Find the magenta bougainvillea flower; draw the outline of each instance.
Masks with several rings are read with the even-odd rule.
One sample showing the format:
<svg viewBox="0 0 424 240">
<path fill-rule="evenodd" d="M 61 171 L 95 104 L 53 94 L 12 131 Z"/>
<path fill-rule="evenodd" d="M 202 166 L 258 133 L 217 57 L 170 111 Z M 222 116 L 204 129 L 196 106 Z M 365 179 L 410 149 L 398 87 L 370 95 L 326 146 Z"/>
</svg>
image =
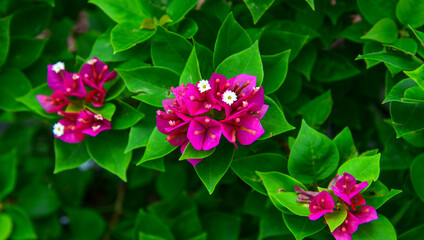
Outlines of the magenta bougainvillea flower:
<svg viewBox="0 0 424 240">
<path fill-rule="evenodd" d="M 328 213 L 338 210 L 343 206 L 346 207 L 347 215 L 345 220 L 332 233 L 336 240 L 351 240 L 353 234 L 361 224 L 378 219 L 377 213 L 374 207 L 366 205 L 366 201 L 359 192 L 369 185 L 367 182 L 362 182 L 358 184 L 356 179 L 350 174 L 345 172 L 342 176 L 338 175 L 330 181 L 329 191 L 333 190 L 334 198 L 325 190 L 321 192 L 314 192 L 306 191 L 295 185 L 295 192 L 299 194 L 298 202 L 310 202 L 309 207 L 311 213 L 308 217 L 312 220 L 316 220 Z"/>
<path fill-rule="evenodd" d="M 86 135 L 95 136 L 105 130 L 111 129 L 111 123 L 100 114 L 91 111 L 98 107 L 102 107 L 106 95 L 106 91 L 103 86 L 105 82 L 113 80 L 117 75 L 115 71 L 109 72 L 108 66 L 103 63 L 95 56 L 82 66 L 80 73 L 70 73 L 65 70 L 65 66 L 63 62 L 59 62 L 53 65 L 48 65 L 47 82 L 49 87 L 54 91 L 50 96 L 46 95 L 37 95 L 37 99 L 41 106 L 49 113 L 56 113 L 63 118 L 58 121 L 53 127 L 53 133 L 56 138 L 69 143 L 77 143 L 83 141 Z M 69 104 L 72 104 L 72 109 L 68 110 Z"/>
<path fill-rule="evenodd" d="M 157 110 L 157 126 L 159 131 L 167 135 L 167 139 L 170 144 L 174 146 L 181 146 L 182 153 L 189 142 L 190 142 L 195 150 L 209 150 L 215 147 L 219 144 L 222 135 L 237 147 L 237 142 L 243 145 L 249 145 L 259 138 L 265 132 L 260 122 L 269 107 L 264 104 L 264 92 L 262 87 L 256 87 L 256 77 L 246 74 L 242 74 L 228 80 L 222 75 L 214 73 L 209 80 L 202 80 L 195 84 L 188 83 L 171 89 L 176 98 L 163 100 L 162 104 L 165 111 Z M 195 166 L 202 159 L 188 159 Z"/>
</svg>

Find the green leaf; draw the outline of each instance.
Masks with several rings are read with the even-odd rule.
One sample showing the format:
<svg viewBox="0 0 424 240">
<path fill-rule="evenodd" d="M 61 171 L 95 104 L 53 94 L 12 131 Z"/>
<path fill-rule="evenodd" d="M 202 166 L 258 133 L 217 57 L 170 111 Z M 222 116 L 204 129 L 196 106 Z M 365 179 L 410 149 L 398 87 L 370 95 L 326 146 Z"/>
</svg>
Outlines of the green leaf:
<svg viewBox="0 0 424 240">
<path fill-rule="evenodd" d="M 8 238 L 12 232 L 13 227 L 13 223 L 11 218 L 8 214 L 0 213 L 0 240 L 4 240 L 8 239 Z"/>
<path fill-rule="evenodd" d="M 2 86 L 0 89 L 0 109 L 11 111 L 26 110 L 25 106 L 17 102 L 17 98 L 22 96 L 28 93 L 31 89 L 31 83 L 23 73 L 19 70 L 12 68 L 5 69 L 5 68 L 0 71 L 0 85 Z M 36 104 L 38 104 L 36 97 L 35 99 Z M 13 79 L 13 81 L 10 80 Z"/>
<path fill-rule="evenodd" d="M 198 0 L 173 0 L 169 5 L 166 10 L 167 14 L 169 15 L 173 22 L 173 23 L 177 23 L 178 22 L 197 4 Z"/>
<path fill-rule="evenodd" d="M 283 218 L 285 223 L 294 236 L 295 236 L 296 240 L 301 240 L 316 233 L 317 233 L 326 227 L 326 223 L 325 225 L 322 221 L 311 221 L 309 218 L 305 217 L 297 216 L 295 215 L 283 214 Z"/>
<path fill-rule="evenodd" d="M 410 175 L 411 181 L 416 193 L 420 199 L 424 202 L 424 180 L 422 176 L 424 171 L 424 154 L 420 154 L 420 155 L 416 157 L 410 167 Z"/>
<path fill-rule="evenodd" d="M 117 130 L 130 128 L 142 119 L 145 115 L 124 102 L 120 101 L 118 101 L 116 112 L 115 112 L 111 121 L 112 127 L 113 129 Z"/>
<path fill-rule="evenodd" d="M 284 81 L 286 77 L 288 70 L 288 66 L 289 58 L 291 50 L 287 50 L 283 52 L 275 55 L 270 55 L 262 56 L 262 59 L 264 71 L 264 80 L 262 84 L 263 88 L 266 95 L 274 92 L 280 88 Z"/>
<path fill-rule="evenodd" d="M 212 212 L 205 214 L 202 218 L 204 227 L 207 234 L 207 240 L 235 240 L 239 239 L 241 224 L 242 222 L 240 216 L 230 214 L 221 212 Z"/>
<path fill-rule="evenodd" d="M 128 143 L 124 153 L 126 153 L 134 149 L 141 147 L 145 147 L 147 144 L 150 136 L 153 130 L 155 129 L 156 125 L 156 118 L 146 117 L 142 119 L 141 119 L 139 123 L 133 126 L 130 130 Z M 157 109 L 153 107 L 149 107 L 148 105 L 142 105 L 138 109 L 142 110 L 145 114 L 147 116 L 151 116 L 155 114 Z"/>
<path fill-rule="evenodd" d="M 424 25 L 424 15 L 421 13 L 424 12 L 424 2 L 420 0 L 399 0 L 396 7 L 396 15 L 399 21 L 404 25 L 409 25 L 415 28 L 418 28 Z"/>
<path fill-rule="evenodd" d="M 417 83 L 413 80 L 408 78 L 400 81 L 394 86 L 393 86 L 391 90 L 385 99 L 384 98 L 383 104 L 388 102 L 392 102 L 394 101 L 399 102 L 403 102 L 405 101 L 404 96 L 405 91 L 410 88 L 418 86 L 417 85 Z M 411 73 L 408 73 L 412 76 L 415 76 Z"/>
<path fill-rule="evenodd" d="M 232 12 L 230 12 L 224 21 L 219 30 L 215 45 L 214 51 L 213 60 L 214 67 L 217 67 L 223 60 L 232 55 L 248 48 L 252 45 L 249 35 L 247 33 L 239 23 L 235 20 Z"/>
<path fill-rule="evenodd" d="M 65 210 L 69 219 L 69 224 L 72 234 L 75 239 L 99 239 L 103 236 L 106 229 L 106 222 L 98 212 L 94 210 L 87 208 L 88 209 L 82 208 L 67 208 Z"/>
<path fill-rule="evenodd" d="M 183 191 L 185 191 L 187 182 L 187 177 L 186 168 L 181 164 L 173 164 L 171 165 L 167 165 L 166 173 L 160 173 L 157 179 L 156 183 L 156 187 L 157 191 L 162 198 L 169 200 L 173 200 L 179 196 L 180 196 Z"/>
<path fill-rule="evenodd" d="M 11 17 L 7 17 L 5 18 L 0 18 L 0 45 L 2 46 L 0 49 L 0 66 L 1 68 L 6 61 L 9 50 L 10 42 L 10 23 Z"/>
<path fill-rule="evenodd" d="M 279 211 L 272 206 L 270 206 L 260 212 L 259 235 L 258 239 L 260 240 L 265 239 L 269 239 L 270 237 L 274 237 L 284 235 L 289 235 L 290 231 L 285 224 L 280 211 Z"/>
<path fill-rule="evenodd" d="M 377 181 L 372 183 L 362 195 L 365 198 L 367 205 L 370 205 L 377 209 L 382 206 L 382 205 L 393 197 L 401 193 L 403 191 L 401 190 L 393 189 L 389 190 L 384 184 L 379 181 Z"/>
<path fill-rule="evenodd" d="M 138 240 L 166 240 L 166 238 L 159 237 L 152 235 L 146 234 L 142 232 L 139 232 L 138 235 Z"/>
<path fill-rule="evenodd" d="M 414 34 L 418 41 L 423 47 L 424 45 L 424 33 L 420 31 L 416 30 L 412 27 L 410 26 L 412 25 L 408 25 L 408 26 Z"/>
<path fill-rule="evenodd" d="M 12 150 L 12 151 L 0 155 L 0 199 L 2 199 L 6 196 L 13 191 L 14 188 L 16 183 L 17 169 L 17 154 L 16 150 Z"/>
<path fill-rule="evenodd" d="M 89 3 L 95 4 L 101 9 L 113 20 L 118 23 L 120 23 L 130 19 L 134 21 L 139 21 L 139 26 L 143 20 L 148 17 L 151 17 L 152 13 L 149 11 L 149 7 L 146 7 L 148 1 L 129 0 L 125 1 L 105 0 L 89 0 Z"/>
<path fill-rule="evenodd" d="M 152 133 L 149 138 L 146 148 L 145 152 L 142 158 L 137 164 L 138 165 L 142 164 L 141 163 L 156 159 L 165 156 L 174 150 L 176 147 L 171 145 L 166 139 L 166 135 L 162 133 L 155 127 Z"/>
<path fill-rule="evenodd" d="M 377 41 L 383 43 L 391 43 L 395 42 L 398 38 L 398 30 L 396 24 L 392 19 L 388 18 L 383 18 L 376 23 L 365 35 L 361 37 L 361 39 L 365 39 Z"/>
<path fill-rule="evenodd" d="M 418 49 L 418 46 L 416 42 L 411 38 L 401 38 L 391 44 L 384 44 L 385 47 L 395 48 L 394 49 L 402 51 L 409 54 L 415 55 Z"/>
<path fill-rule="evenodd" d="M 83 142 L 75 144 L 71 144 L 67 143 L 55 138 L 54 141 L 55 163 L 55 167 L 54 172 L 56 174 L 61 172 L 67 170 L 79 167 L 79 166 L 88 161 L 90 157 L 87 151 L 86 144 Z"/>
<path fill-rule="evenodd" d="M 196 50 L 196 54 L 198 59 L 201 75 L 206 78 L 210 77 L 214 71 L 213 64 L 213 55 L 212 51 L 208 48 L 202 45 L 195 40 L 193 38 L 193 42 Z"/>
<path fill-rule="evenodd" d="M 178 74 L 171 70 L 163 67 L 154 67 L 148 66 L 129 70 L 123 69 L 115 69 L 124 81 L 128 89 L 132 92 L 139 93 L 135 98 L 144 102 L 151 105 L 158 107 L 162 107 L 162 100 L 169 98 L 171 98 L 171 94 L 170 87 L 178 85 L 179 78 Z"/>
<path fill-rule="evenodd" d="M 288 170 L 291 176 L 292 176 L 304 183 L 310 183 L 327 178 L 336 170 L 339 162 L 339 154 L 336 145 L 325 135 L 316 131 L 307 125 L 306 121 L 302 121 L 302 125 L 296 140 L 293 145 L 288 162 Z"/>
<path fill-rule="evenodd" d="M 33 183 L 28 185 L 22 190 L 20 192 L 18 199 L 21 207 L 25 209 L 28 214 L 33 218 L 42 218 L 50 215 L 54 213 L 59 209 L 60 205 L 60 201 L 55 191 L 51 188 L 46 185 L 42 185 L 39 183 Z"/>
<path fill-rule="evenodd" d="M 378 214 L 378 219 L 364 224 L 359 227 L 357 231 L 353 234 L 352 235 L 352 240 L 374 240 L 378 239 L 391 240 L 396 240 L 397 238 L 396 232 L 395 229 L 390 221 L 384 216 L 380 214 Z"/>
<path fill-rule="evenodd" d="M 361 72 L 356 66 L 352 64 L 352 61 L 348 59 L 343 55 L 337 52 L 331 51 L 324 51 L 326 52 L 321 52 L 318 56 L 319 61 L 316 63 L 312 73 L 312 76 L 320 82 L 333 82 L 343 80 L 357 75 Z"/>
<path fill-rule="evenodd" d="M 339 167 L 338 172 L 339 175 L 343 175 L 344 171 L 352 175 L 359 181 L 367 181 L 370 183 L 377 180 L 379 176 L 380 172 L 380 163 L 381 153 L 373 156 L 361 157 L 354 158 L 349 160 Z"/>
<path fill-rule="evenodd" d="M 144 162 L 140 164 L 138 165 L 140 166 L 149 169 L 156 170 L 160 172 L 165 172 L 166 169 L 165 168 L 164 158 L 163 157 L 161 158 L 155 159 L 151 161 Z"/>
<path fill-rule="evenodd" d="M 135 231 L 136 233 L 141 232 L 145 233 L 145 234 L 169 240 L 173 240 L 175 239 L 170 230 L 159 218 L 153 215 L 148 214 L 140 210 L 137 215 L 137 217 L 135 223 Z"/>
<path fill-rule="evenodd" d="M 311 73 L 316 62 L 317 61 L 318 53 L 317 49 L 307 45 L 302 50 L 294 61 L 292 62 L 291 67 L 296 71 L 305 76 L 308 81 L 312 80 L 311 79 Z M 267 76 L 267 74 L 265 66 L 265 60 L 264 62 L 265 74 L 265 79 Z"/>
<path fill-rule="evenodd" d="M 354 143 L 353 137 L 349 128 L 345 127 L 333 140 L 334 144 L 335 143 L 339 153 L 340 158 L 340 162 L 342 163 L 350 159 L 358 156 L 358 152 Z"/>
<path fill-rule="evenodd" d="M 52 8 L 46 4 L 24 4 L 27 5 L 23 8 L 18 8 L 14 13 L 11 21 L 11 25 L 10 32 L 12 36 L 26 36 L 35 37 L 40 34 L 44 30 L 49 27 L 49 25 L 52 19 Z"/>
<path fill-rule="evenodd" d="M 177 32 L 182 36 L 188 39 L 192 39 L 196 34 L 199 28 L 196 22 L 191 18 L 185 18 L 179 23 Z"/>
<path fill-rule="evenodd" d="M 206 151 L 202 150 L 198 150 L 194 149 L 191 143 L 189 142 L 186 147 L 182 155 L 179 159 L 179 160 L 192 159 L 202 159 L 207 157 L 213 154 L 214 153 L 216 148 L 212 148 L 212 149 Z"/>
<path fill-rule="evenodd" d="M 131 160 L 131 153 L 124 153 L 124 152 L 128 138 L 127 133 L 122 131 L 115 131 L 109 130 L 102 133 L 95 137 L 89 137 L 87 140 L 87 148 L 88 152 L 94 161 L 98 164 L 105 169 L 121 178 L 125 182 L 127 181 L 126 172 L 128 167 Z"/>
<path fill-rule="evenodd" d="M 325 122 L 325 121 L 329 116 L 331 112 L 333 103 L 331 92 L 330 90 L 313 99 L 301 107 L 298 111 L 299 114 L 303 116 L 304 120 L 310 125 L 319 125 Z"/>
<path fill-rule="evenodd" d="M 181 74 L 179 82 L 180 86 L 183 82 L 185 84 L 190 83 L 194 84 L 194 85 L 201 80 L 202 80 L 199 63 L 197 57 L 195 46 L 193 46 L 193 48 L 189 57 L 182 73 Z"/>
<path fill-rule="evenodd" d="M 339 209 L 334 209 L 336 210 L 330 213 L 326 213 L 324 216 L 325 220 L 328 225 L 330 229 L 330 232 L 332 232 L 344 222 L 347 216 L 347 210 L 345 205 L 341 205 L 343 206 Z"/>
<path fill-rule="evenodd" d="M 274 3 L 274 0 L 243 0 L 250 12 L 252 16 L 254 24 L 256 24 L 269 7 Z M 308 0 L 310 1 L 312 0 Z"/>
<path fill-rule="evenodd" d="M 233 144 L 224 141 L 219 144 L 216 148 L 215 152 L 211 155 L 203 160 L 195 166 L 196 173 L 199 177 L 208 190 L 209 194 L 213 193 L 218 183 L 227 171 L 229 168 L 233 159 L 235 151 L 235 148 Z"/>
<path fill-rule="evenodd" d="M 13 37 L 10 44 L 9 58 L 6 64 L 9 66 L 14 67 L 18 69 L 24 69 L 28 67 L 36 61 L 40 57 L 47 42 L 47 39 L 37 39 L 29 37 L 20 36 L 18 37 Z"/>
<path fill-rule="evenodd" d="M 272 99 L 267 96 L 265 96 L 265 104 L 269 105 L 269 107 L 263 118 L 260 120 L 261 124 L 265 131 L 265 133 L 258 139 L 263 140 L 294 129 L 294 127 L 289 124 L 286 119 L 283 112 L 277 104 Z"/>
<path fill-rule="evenodd" d="M 109 29 L 96 39 L 92 48 L 89 56 L 88 59 L 90 59 L 94 57 L 98 57 L 100 59 L 105 62 L 117 62 L 127 60 L 133 55 L 133 52 L 129 51 L 121 52 L 117 52 L 115 55 L 113 47 L 111 43 L 111 29 Z M 122 36 L 121 36 L 119 40 L 124 36 L 127 36 L 128 33 Z"/>
<path fill-rule="evenodd" d="M 37 235 L 36 234 L 32 223 L 27 213 L 20 207 L 16 205 L 8 205 L 6 208 L 6 213 L 11 217 L 13 224 L 13 230 L 10 236 L 10 239 L 37 239 Z M 33 200 L 37 200 L 34 197 Z"/>
<path fill-rule="evenodd" d="M 394 51 L 386 49 L 386 51 L 372 53 L 361 55 L 360 55 L 354 60 L 366 59 L 375 60 L 383 62 L 405 70 L 414 70 L 423 64 L 423 62 L 413 55 L 403 53 L 403 52 L 398 51 Z"/>
<path fill-rule="evenodd" d="M 36 97 L 38 95 L 51 95 L 52 91 L 48 86 L 47 83 L 45 83 L 41 85 L 32 89 L 24 95 L 15 99 L 17 101 L 23 104 L 33 111 L 38 114 L 44 118 L 51 119 L 56 119 L 59 117 L 55 114 L 48 114 L 44 109 L 39 103 Z"/>
<path fill-rule="evenodd" d="M 263 69 L 261 57 L 259 51 L 258 44 L 256 41 L 251 47 L 238 53 L 232 55 L 227 58 L 218 65 L 215 72 L 224 75 L 228 79 L 229 79 L 241 74 L 247 74 L 252 75 L 257 77 L 257 86 L 261 86 L 263 79 Z"/>
<path fill-rule="evenodd" d="M 297 193 L 291 192 L 282 192 L 280 193 L 276 193 L 268 194 L 270 198 L 273 203 L 278 209 L 284 213 L 288 213 L 286 209 L 288 209 L 290 214 L 291 213 L 292 213 L 299 216 L 308 216 L 310 213 L 309 207 L 309 203 L 302 203 L 298 201 L 297 200 L 299 196 Z"/>
<path fill-rule="evenodd" d="M 397 0 L 375 0 L 371 1 L 367 0 L 356 0 L 357 4 L 362 16 L 366 19 L 369 23 L 374 24 L 383 18 L 389 18 L 393 20 L 397 20 L 396 19 L 395 13 L 396 7 Z"/>
<path fill-rule="evenodd" d="M 301 50 L 306 43 L 310 40 L 309 35 L 301 34 L 294 32 L 288 31 L 284 31 L 273 29 L 268 29 L 262 33 L 259 43 L 260 50 L 263 55 L 272 55 L 280 53 L 289 49 L 291 49 L 289 60 L 290 62 L 294 60 Z"/>
<path fill-rule="evenodd" d="M 412 71 L 404 71 L 405 74 L 413 80 L 422 88 L 424 89 L 424 64 L 418 68 Z M 410 83 L 411 87 L 414 84 Z M 400 83 L 396 84 L 399 85 Z M 409 82 L 411 81 L 409 80 L 408 80 Z M 403 81 L 405 81 L 404 79 Z"/>
<path fill-rule="evenodd" d="M 91 107 L 88 106 L 86 107 L 94 113 L 100 114 L 106 119 L 110 121 L 111 121 L 116 109 L 116 107 L 113 103 L 109 102 L 106 102 L 103 107 L 97 107 L 99 108 Z"/>
<path fill-rule="evenodd" d="M 127 21 L 129 20 L 118 23 L 111 31 L 111 37 L 110 41 L 113 47 L 114 51 L 113 53 L 116 54 L 125 50 L 129 49 L 133 47 L 137 44 L 147 41 L 149 39 L 155 34 L 156 30 L 140 29 L 141 22 Z"/>
<path fill-rule="evenodd" d="M 160 66 L 168 68 L 175 71 L 180 75 L 184 69 L 186 61 L 190 55 L 192 49 L 192 45 L 183 37 L 175 33 L 170 32 L 166 30 L 162 27 L 158 25 L 156 32 L 151 41 L 151 56 L 154 66 Z"/>
<path fill-rule="evenodd" d="M 306 0 L 306 1 L 310 6 L 312 9 L 313 10 L 315 11 L 315 7 L 314 0 Z"/>
<path fill-rule="evenodd" d="M 418 239 L 422 236 L 422 232 L 424 232 L 424 224 L 421 224 L 421 225 L 414 227 L 413 228 L 406 231 L 399 235 L 399 240 L 417 239 Z"/>
<path fill-rule="evenodd" d="M 408 103 L 408 104 L 397 102 L 390 102 L 390 113 L 392 117 L 392 123 L 397 135 L 397 139 L 409 133 L 415 132 L 424 129 L 424 125 L 422 124 L 424 121 L 424 104 L 420 103 Z"/>
<path fill-rule="evenodd" d="M 261 182 L 261 178 L 254 171 L 266 172 L 273 171 L 286 171 L 287 158 L 280 154 L 272 153 L 261 153 L 253 155 L 234 159 L 231 165 L 231 169 L 236 173 L 238 177 L 255 190 L 262 194 L 266 195 L 266 190 Z"/>
</svg>

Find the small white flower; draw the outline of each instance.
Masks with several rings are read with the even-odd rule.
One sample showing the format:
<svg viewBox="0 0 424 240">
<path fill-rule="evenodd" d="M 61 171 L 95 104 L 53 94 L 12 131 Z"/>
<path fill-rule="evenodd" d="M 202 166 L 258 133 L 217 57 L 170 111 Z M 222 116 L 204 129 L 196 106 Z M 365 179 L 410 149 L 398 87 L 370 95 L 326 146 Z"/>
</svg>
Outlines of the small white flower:
<svg viewBox="0 0 424 240">
<path fill-rule="evenodd" d="M 202 93 L 206 91 L 211 89 L 211 87 L 207 80 L 202 80 L 198 82 L 197 86 L 200 92 Z"/>
<path fill-rule="evenodd" d="M 236 95 L 233 91 L 229 90 L 227 90 L 227 92 L 226 90 L 222 96 L 222 100 L 229 105 L 233 105 L 231 104 L 233 103 L 237 100 L 237 96 Z"/>
<path fill-rule="evenodd" d="M 53 128 L 53 132 L 55 136 L 59 137 L 63 136 L 65 128 L 64 125 L 60 124 L 62 123 L 57 123 L 55 124 L 54 124 Z"/>
<path fill-rule="evenodd" d="M 97 114 L 93 116 L 95 117 L 94 118 L 97 120 L 98 120 L 102 121 L 103 119 L 102 115 L 101 114 Z"/>
<path fill-rule="evenodd" d="M 60 71 L 65 69 L 65 66 L 63 62 L 57 62 L 57 63 L 53 65 L 52 70 L 57 73 L 61 72 Z"/>
<path fill-rule="evenodd" d="M 88 60 L 87 63 L 90 65 L 92 65 L 96 63 L 97 61 L 97 60 L 93 58 L 93 59 Z"/>
</svg>

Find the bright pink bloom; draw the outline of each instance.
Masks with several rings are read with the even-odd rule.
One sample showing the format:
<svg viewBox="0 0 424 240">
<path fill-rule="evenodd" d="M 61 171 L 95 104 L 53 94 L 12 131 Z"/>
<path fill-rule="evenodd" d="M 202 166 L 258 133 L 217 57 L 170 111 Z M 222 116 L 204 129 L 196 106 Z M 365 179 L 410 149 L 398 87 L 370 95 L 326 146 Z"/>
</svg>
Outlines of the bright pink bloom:
<svg viewBox="0 0 424 240">
<path fill-rule="evenodd" d="M 208 117 L 195 117 L 190 123 L 187 135 L 188 139 L 196 150 L 209 150 L 213 148 L 218 145 L 221 135 L 221 125 L 215 120 Z"/>
<path fill-rule="evenodd" d="M 365 223 L 378 219 L 378 216 L 376 211 L 374 207 L 370 206 L 362 206 L 360 209 L 352 213 L 359 221 L 358 225 L 359 224 L 361 224 Z"/>
<path fill-rule="evenodd" d="M 82 77 L 85 84 L 93 88 L 98 89 L 102 89 L 103 85 L 105 82 L 113 80 L 116 76 L 117 75 L 116 71 L 109 72 L 108 66 L 106 65 L 102 62 L 96 57 L 93 58 L 87 61 L 87 63 L 82 66 L 80 73 Z"/>
<path fill-rule="evenodd" d="M 105 89 L 101 88 L 97 89 L 94 89 L 89 92 L 86 99 L 87 102 L 91 102 L 95 107 L 102 107 L 103 105 L 104 100 L 106 95 L 106 93 Z"/>
<path fill-rule="evenodd" d="M 70 101 L 65 96 L 63 92 L 57 91 L 58 92 L 54 92 L 51 96 L 43 95 L 36 95 L 37 99 L 40 104 L 46 111 L 48 113 L 56 112 L 62 109 L 69 104 Z"/>
<path fill-rule="evenodd" d="M 357 194 L 363 189 L 368 186 L 368 182 L 362 182 L 358 184 L 356 183 L 356 179 L 351 175 L 345 172 L 337 181 L 335 186 L 332 186 L 332 190 L 333 190 L 335 195 L 336 195 L 342 199 L 348 204 L 350 205 L 352 204 L 351 199 L 353 197 Z"/>
<path fill-rule="evenodd" d="M 353 234 L 357 229 L 359 224 L 359 220 L 352 214 L 348 211 L 347 214 L 347 216 L 344 222 L 332 232 L 332 233 L 336 240 L 351 240 L 351 234 Z"/>
<path fill-rule="evenodd" d="M 334 201 L 330 194 L 326 191 L 322 191 L 317 195 L 313 198 L 309 206 L 309 209 L 311 213 L 308 217 L 312 220 L 314 221 L 318 219 L 327 213 L 329 213 L 333 212 L 334 206 Z"/>
<path fill-rule="evenodd" d="M 365 205 L 366 203 L 365 199 L 363 198 L 361 194 L 357 193 L 359 194 L 357 194 L 351 198 L 351 206 L 353 211 L 355 211 L 356 207 L 358 206 Z"/>
<path fill-rule="evenodd" d="M 230 142 L 235 144 L 237 139 L 242 145 L 249 145 L 259 138 L 264 132 L 264 130 L 261 125 L 259 120 L 251 115 L 246 114 L 244 115 L 236 115 L 228 119 L 220 121 L 222 129 L 224 135 Z"/>
<path fill-rule="evenodd" d="M 48 65 L 48 70 L 47 81 L 48 85 L 52 90 L 56 91 L 60 91 L 65 93 L 65 95 L 74 96 L 80 98 L 84 98 L 87 94 L 83 84 L 82 79 L 79 74 L 73 73 L 69 73 L 65 70 L 59 70 L 55 69 L 56 64 L 54 65 Z"/>
<path fill-rule="evenodd" d="M 53 130 L 54 136 L 59 139 L 65 142 L 72 143 L 76 143 L 81 142 L 85 138 L 85 134 L 82 133 L 80 129 L 78 129 L 76 125 L 77 125 L 76 120 L 78 113 L 67 113 L 59 111 L 58 114 L 62 116 L 64 116 L 64 118 L 60 119 L 57 124 L 54 125 Z"/>
<path fill-rule="evenodd" d="M 110 121 L 106 119 L 100 114 L 93 113 L 88 110 L 83 110 L 85 111 L 81 111 L 77 119 L 76 118 L 77 125 L 76 125 L 78 129 L 80 129 L 82 133 L 87 134 L 94 137 L 98 135 L 102 131 L 111 129 L 111 125 Z"/>
</svg>

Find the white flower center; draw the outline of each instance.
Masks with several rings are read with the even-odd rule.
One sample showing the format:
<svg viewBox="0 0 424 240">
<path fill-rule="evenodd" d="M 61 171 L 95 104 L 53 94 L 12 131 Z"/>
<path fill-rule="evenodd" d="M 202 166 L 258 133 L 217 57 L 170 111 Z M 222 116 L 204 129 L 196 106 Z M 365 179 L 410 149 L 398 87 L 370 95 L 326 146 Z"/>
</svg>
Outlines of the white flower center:
<svg viewBox="0 0 424 240">
<path fill-rule="evenodd" d="M 93 124 L 92 129 L 94 132 L 100 129 L 101 126 L 99 125 L 94 126 Z"/>
<path fill-rule="evenodd" d="M 93 116 L 95 117 L 94 118 L 97 120 L 98 120 L 102 121 L 103 119 L 102 115 L 101 114 L 97 114 Z"/>
<path fill-rule="evenodd" d="M 198 82 L 197 86 L 200 92 L 202 93 L 206 91 L 211 89 L 211 87 L 208 81 L 206 80 L 202 80 Z"/>
<path fill-rule="evenodd" d="M 226 90 L 222 96 L 222 100 L 229 105 L 232 105 L 236 100 L 237 102 L 237 95 L 233 92 L 234 91 L 228 90 L 227 91 Z"/>
<path fill-rule="evenodd" d="M 55 124 L 54 124 L 53 128 L 53 132 L 55 136 L 59 137 L 63 136 L 65 127 L 61 123 L 57 123 Z"/>
<path fill-rule="evenodd" d="M 93 59 L 88 60 L 87 63 L 90 65 L 92 65 L 96 63 L 97 61 L 97 60 L 93 58 Z"/>
<path fill-rule="evenodd" d="M 65 69 L 65 66 L 63 62 L 57 62 L 57 63 L 53 65 L 52 70 L 57 73 L 61 72 L 60 71 Z"/>
</svg>

